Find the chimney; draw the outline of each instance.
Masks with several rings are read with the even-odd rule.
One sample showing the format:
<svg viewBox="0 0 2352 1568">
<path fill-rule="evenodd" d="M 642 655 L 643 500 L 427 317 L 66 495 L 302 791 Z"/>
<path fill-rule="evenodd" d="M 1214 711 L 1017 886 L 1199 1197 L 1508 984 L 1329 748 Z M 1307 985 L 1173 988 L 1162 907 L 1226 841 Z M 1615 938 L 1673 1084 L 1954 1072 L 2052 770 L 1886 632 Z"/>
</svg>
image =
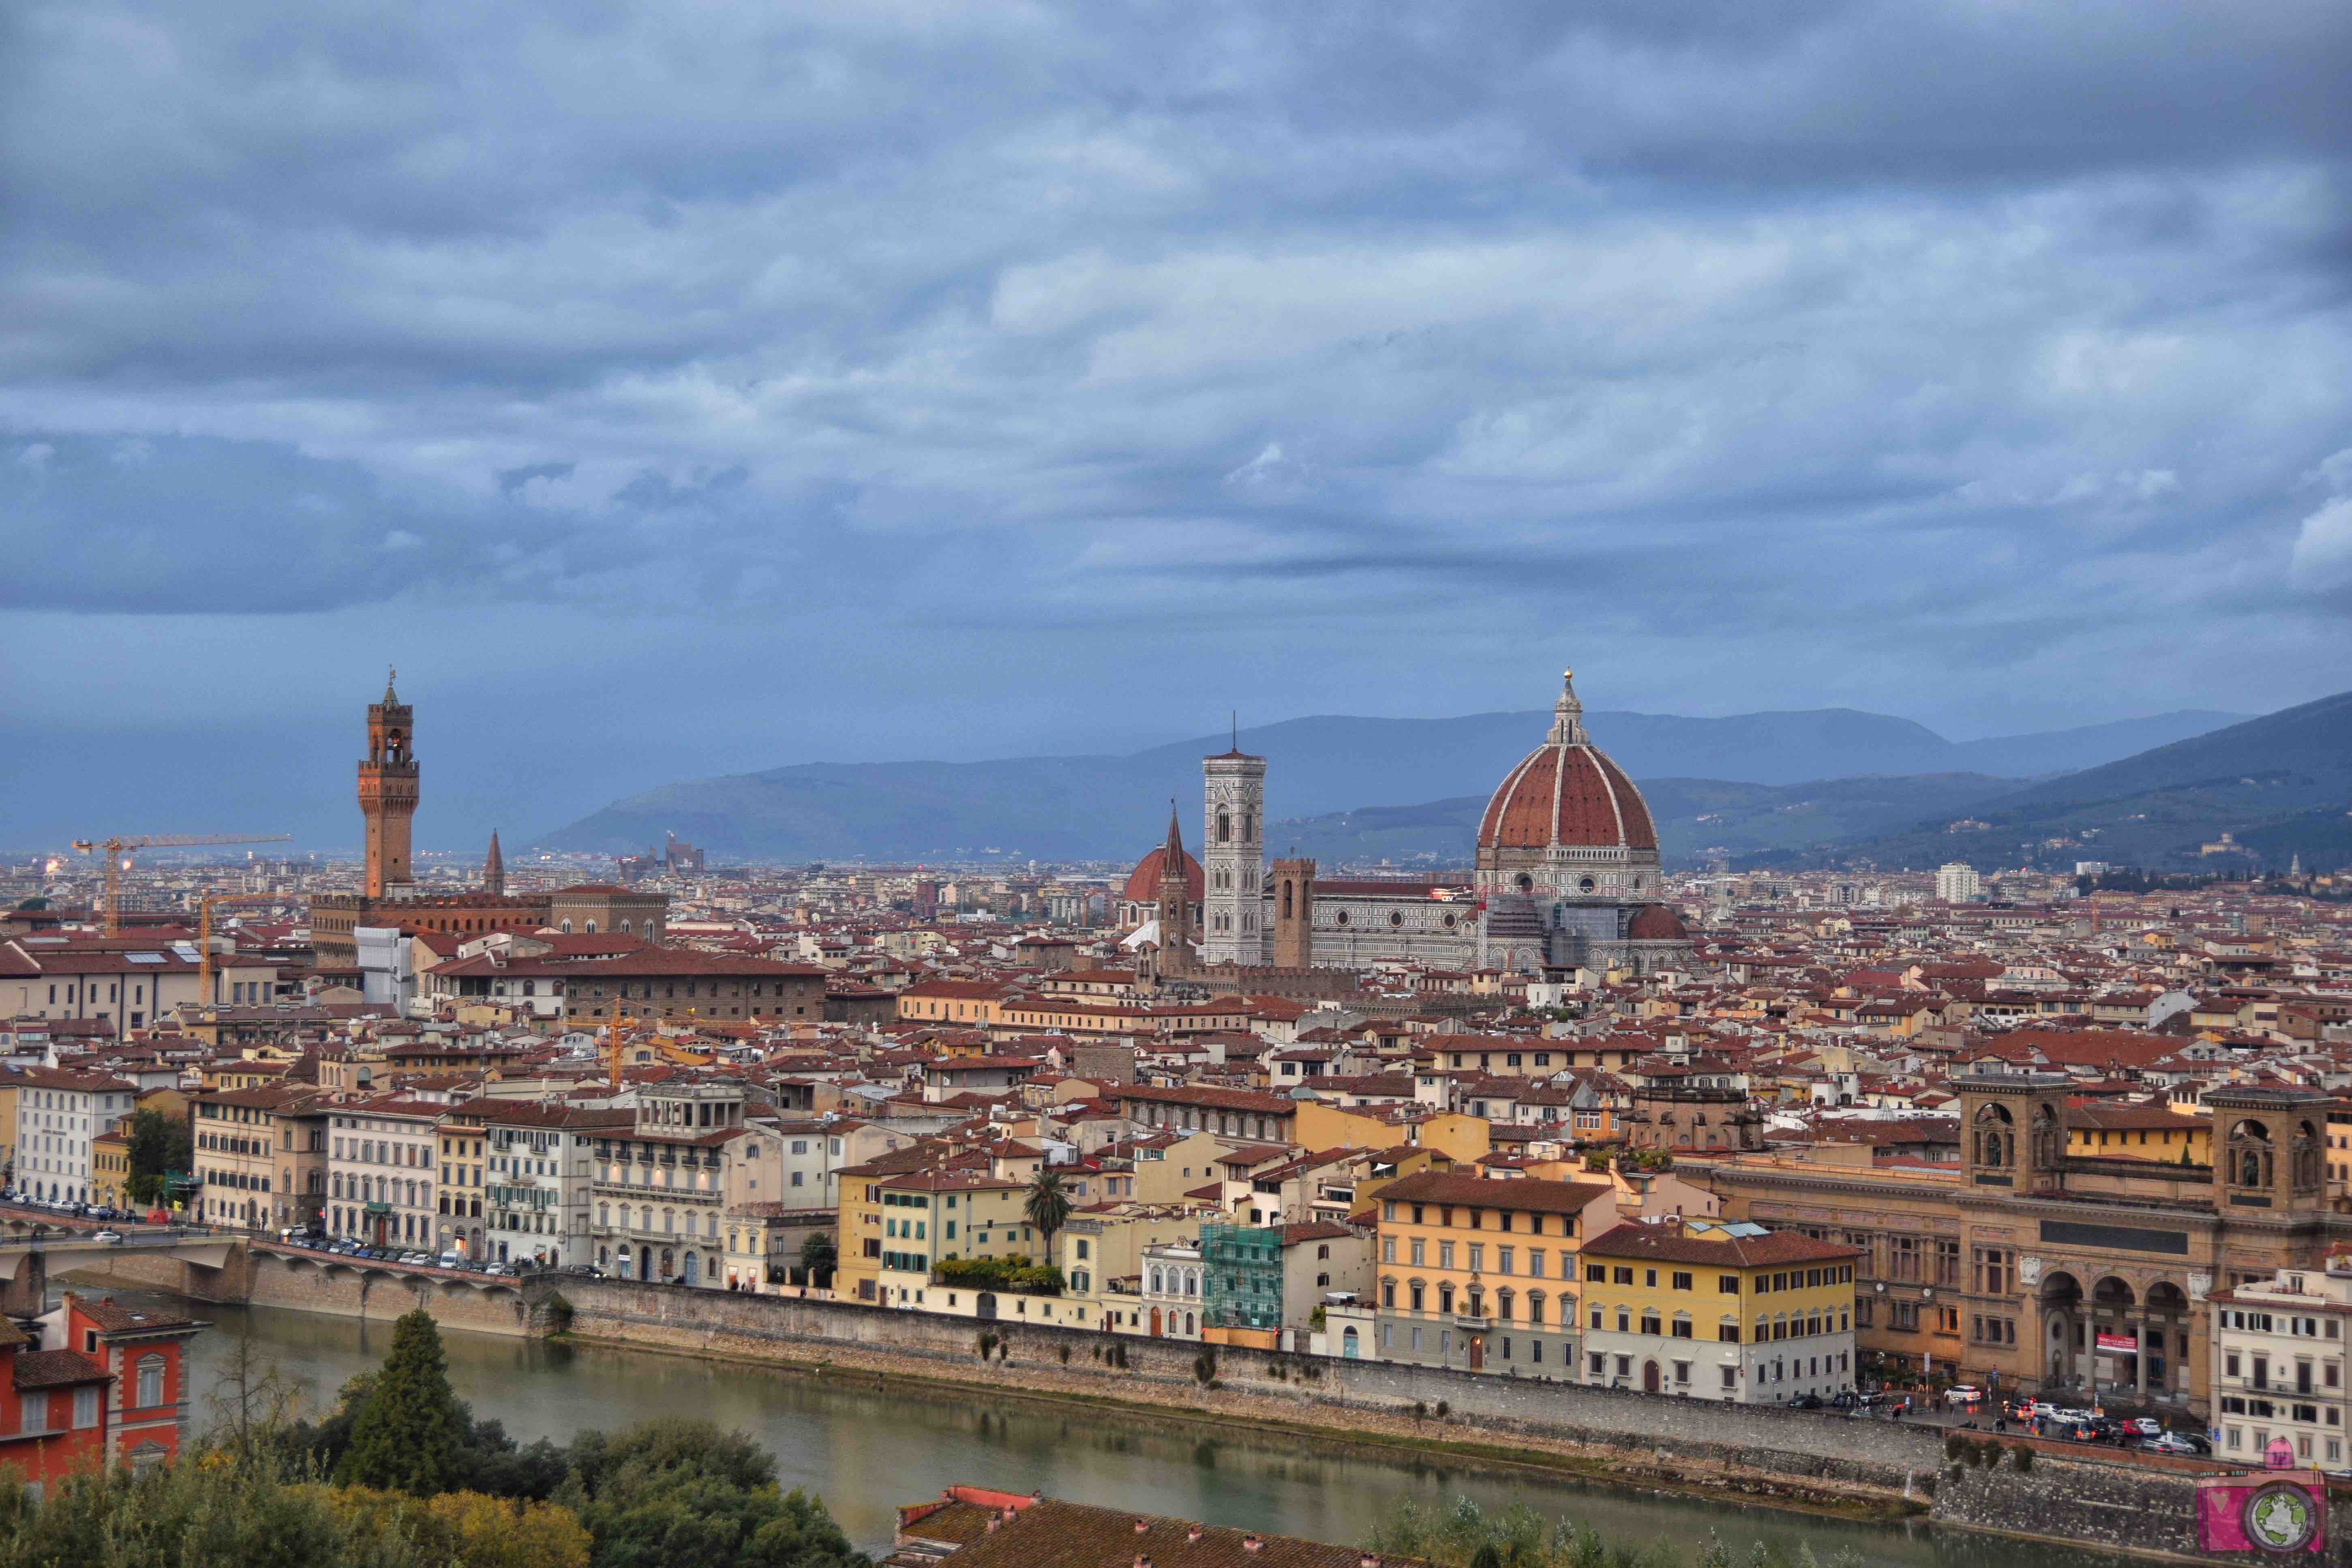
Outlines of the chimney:
<svg viewBox="0 0 2352 1568">
<path fill-rule="evenodd" d="M 1188 1545 L 1197 1543 L 1201 1539 L 1203 1532 L 1202 1527 L 1196 1523 L 1188 1528 L 1186 1542 Z"/>
<path fill-rule="evenodd" d="M 1358 1568 L 1381 1568 L 1381 1560 L 1374 1554 L 1367 1552 L 1360 1557 Z"/>
<path fill-rule="evenodd" d="M 984 1533 L 993 1533 L 1000 1528 L 1000 1518 L 992 1512 L 986 1521 L 984 1528 Z"/>
<path fill-rule="evenodd" d="M 1149 1528 L 1149 1521 L 1147 1518 L 1139 1516 L 1133 1522 L 1133 1532 L 1138 1535 L 1145 1534 Z"/>
<path fill-rule="evenodd" d="M 1242 1544 L 1243 1551 L 1246 1553 L 1257 1553 L 1263 1550 L 1263 1540 L 1253 1532 L 1244 1536 Z"/>
</svg>

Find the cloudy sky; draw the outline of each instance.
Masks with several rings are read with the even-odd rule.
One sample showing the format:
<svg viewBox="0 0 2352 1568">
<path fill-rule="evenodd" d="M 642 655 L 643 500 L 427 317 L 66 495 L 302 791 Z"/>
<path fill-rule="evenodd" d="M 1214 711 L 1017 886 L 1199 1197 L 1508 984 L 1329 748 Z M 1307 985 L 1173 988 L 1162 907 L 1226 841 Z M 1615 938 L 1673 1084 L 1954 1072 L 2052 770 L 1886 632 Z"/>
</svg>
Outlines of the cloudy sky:
<svg viewBox="0 0 2352 1568">
<path fill-rule="evenodd" d="M 676 776 L 792 761 L 1120 748 L 1213 728 L 1225 712 L 1435 715 L 1543 705 L 1570 661 L 1591 704 L 1700 714 L 1843 704 L 1906 714 L 1963 738 L 2192 706 L 2259 711 L 2352 687 L 2351 12 L 2339 0 L 1459 5 L 576 4 L 449 7 L 25 0 L 0 16 L 0 719 L 24 735 L 308 732 L 341 771 L 357 746 L 353 711 L 397 662 L 426 753 L 562 752 L 567 805 Z M 553 774 L 508 757 L 494 776 L 536 790 Z"/>
</svg>

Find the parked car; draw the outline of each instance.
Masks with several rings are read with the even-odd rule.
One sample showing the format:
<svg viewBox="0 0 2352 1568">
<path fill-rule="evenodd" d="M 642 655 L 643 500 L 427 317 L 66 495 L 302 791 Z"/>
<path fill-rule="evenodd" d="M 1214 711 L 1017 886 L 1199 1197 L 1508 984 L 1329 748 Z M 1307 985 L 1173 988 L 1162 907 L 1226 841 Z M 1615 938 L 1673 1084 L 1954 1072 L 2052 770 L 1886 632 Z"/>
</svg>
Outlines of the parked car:
<svg viewBox="0 0 2352 1568">
<path fill-rule="evenodd" d="M 2163 1435 L 2166 1431 L 2161 1422 L 2151 1416 L 2138 1416 L 2125 1419 L 2123 1426 L 2127 1433 L 2145 1437 L 2152 1437 Z"/>
<path fill-rule="evenodd" d="M 1985 1392 L 1980 1386 L 1969 1384 L 1959 1384 L 1947 1390 L 1944 1396 L 1946 1405 L 1973 1405 L 1982 1404 L 1986 1396 Z"/>
<path fill-rule="evenodd" d="M 1789 1402 L 1790 1408 L 1807 1410 L 1817 1410 L 1824 1407 L 1825 1402 L 1816 1394 L 1806 1394 Z"/>
<path fill-rule="evenodd" d="M 454 1251 L 441 1253 L 435 1261 L 435 1267 L 452 1269 L 461 1268 L 464 1261 L 462 1255 Z"/>
<path fill-rule="evenodd" d="M 2142 1439 L 2137 1445 L 2139 1448 L 2154 1452 L 2189 1456 L 2197 1455 L 2201 1450 L 2199 1444 L 2177 1434 L 2164 1432 Z"/>
<path fill-rule="evenodd" d="M 90 1239 L 99 1243 L 111 1245 L 119 1245 L 123 1241 L 122 1234 L 111 1229 L 100 1229 L 93 1234 Z"/>
</svg>

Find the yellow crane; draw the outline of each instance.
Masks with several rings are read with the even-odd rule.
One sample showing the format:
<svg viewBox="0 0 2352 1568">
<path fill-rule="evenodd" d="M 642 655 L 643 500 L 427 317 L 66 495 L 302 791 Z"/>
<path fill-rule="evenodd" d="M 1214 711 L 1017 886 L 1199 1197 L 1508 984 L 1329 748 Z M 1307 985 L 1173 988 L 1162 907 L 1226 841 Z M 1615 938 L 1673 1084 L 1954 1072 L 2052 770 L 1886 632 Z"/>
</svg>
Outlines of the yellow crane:
<svg viewBox="0 0 2352 1568">
<path fill-rule="evenodd" d="M 106 857 L 104 893 L 105 931 L 109 937 L 120 935 L 120 874 L 129 867 L 128 856 L 141 848 L 239 845 L 291 841 L 289 835 L 143 835 L 110 837 L 102 840 L 75 839 L 72 847 L 87 853 L 102 852 Z"/>
</svg>

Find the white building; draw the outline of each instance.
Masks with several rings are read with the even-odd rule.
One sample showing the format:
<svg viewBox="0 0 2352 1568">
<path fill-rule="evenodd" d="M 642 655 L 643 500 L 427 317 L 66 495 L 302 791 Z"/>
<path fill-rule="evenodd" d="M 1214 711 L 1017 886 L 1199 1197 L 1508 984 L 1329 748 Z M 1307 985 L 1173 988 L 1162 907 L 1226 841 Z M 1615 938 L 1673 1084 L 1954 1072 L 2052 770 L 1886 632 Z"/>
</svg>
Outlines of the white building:
<svg viewBox="0 0 2352 1568">
<path fill-rule="evenodd" d="M 1973 901 L 1981 895 L 1981 880 L 1972 868 L 1963 862 L 1950 862 L 1940 867 L 1936 874 L 1936 896 L 1938 901 L 1948 904 L 1957 904 Z"/>
<path fill-rule="evenodd" d="M 362 1000 L 404 1016 L 416 993 L 416 975 L 412 959 L 413 937 L 394 927 L 355 926 L 353 935 L 362 982 Z"/>
<path fill-rule="evenodd" d="M 443 1106 L 405 1096 L 387 1095 L 335 1107 L 331 1116 L 326 1220 L 330 1233 L 380 1248 L 430 1250 L 436 1245 L 436 1141 Z"/>
<path fill-rule="evenodd" d="M 2343 1467 L 2347 1423 L 2345 1353 L 2352 1325 L 2352 1256 L 2329 1258 L 2326 1268 L 2284 1268 L 2273 1279 L 2239 1285 L 2209 1296 L 2211 1420 L 2218 1431 L 2217 1457 L 2262 1465 L 2273 1443 L 2287 1444 L 2294 1463 L 2334 1469 Z"/>
<path fill-rule="evenodd" d="M 728 1082 L 677 1082 L 642 1088 L 634 1121 L 593 1141 L 591 1183 L 595 1213 L 589 1228 L 597 1264 L 625 1279 L 724 1289 L 724 1249 L 721 1230 L 733 1168 L 749 1141 L 760 1140 L 765 1160 L 775 1162 L 776 1132 L 746 1126 L 742 1089 Z"/>
<path fill-rule="evenodd" d="M 1144 1326 L 1149 1336 L 1197 1342 L 1201 1337 L 1203 1276 L 1202 1251 L 1196 1242 L 1150 1245 L 1143 1249 L 1141 1276 Z"/>
<path fill-rule="evenodd" d="M 136 1087 L 111 1075 L 35 1067 L 16 1075 L 17 1115 L 14 1182 L 17 1188 L 45 1201 L 89 1202 L 91 1140 L 135 1109 Z"/>
<path fill-rule="evenodd" d="M 471 1134 L 482 1142 L 477 1178 L 470 1166 L 463 1185 L 478 1191 L 461 1190 L 455 1169 L 446 1172 L 436 1224 L 436 1248 L 499 1262 L 528 1260 L 551 1268 L 592 1262 L 593 1142 L 627 1131 L 635 1116 L 625 1108 L 588 1109 L 520 1100 L 484 1098 L 450 1109 L 445 1130 Z"/>
</svg>

